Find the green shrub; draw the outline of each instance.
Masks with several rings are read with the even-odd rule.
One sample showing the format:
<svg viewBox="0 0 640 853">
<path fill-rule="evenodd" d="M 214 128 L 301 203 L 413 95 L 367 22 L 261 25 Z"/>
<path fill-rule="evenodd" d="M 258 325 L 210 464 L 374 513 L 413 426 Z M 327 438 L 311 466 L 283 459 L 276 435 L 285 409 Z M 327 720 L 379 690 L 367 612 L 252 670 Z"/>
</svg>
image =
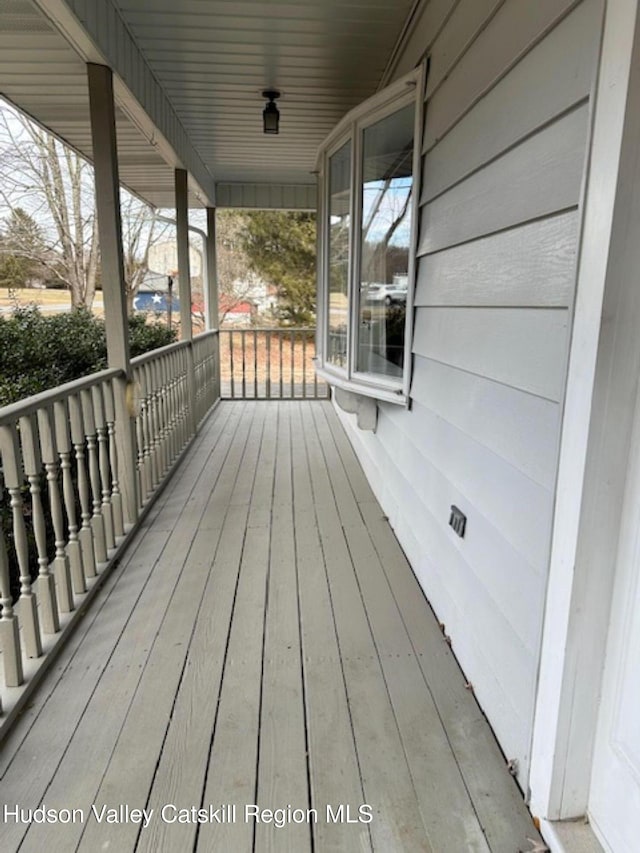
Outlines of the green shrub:
<svg viewBox="0 0 640 853">
<path fill-rule="evenodd" d="M 79 310 L 44 317 L 36 306 L 16 308 L 9 317 L 0 317 L 0 407 L 100 370 L 107 368 L 106 339 L 104 322 L 87 311 Z M 176 341 L 176 332 L 157 322 L 147 323 L 145 316 L 137 315 L 129 319 L 130 344 L 132 357 Z"/>
<path fill-rule="evenodd" d="M 139 314 L 129 317 L 129 330 L 130 352 L 132 358 L 174 342 L 177 337 L 177 332 L 157 320 L 151 321 L 143 315 Z"/>
</svg>

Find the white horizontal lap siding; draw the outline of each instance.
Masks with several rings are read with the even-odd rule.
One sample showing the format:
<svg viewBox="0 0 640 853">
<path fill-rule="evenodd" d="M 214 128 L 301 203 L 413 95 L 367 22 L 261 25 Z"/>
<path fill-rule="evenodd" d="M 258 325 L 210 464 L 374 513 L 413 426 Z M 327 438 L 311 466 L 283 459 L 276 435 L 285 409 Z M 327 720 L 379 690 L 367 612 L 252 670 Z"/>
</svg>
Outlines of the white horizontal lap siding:
<svg viewBox="0 0 640 853">
<path fill-rule="evenodd" d="M 453 126 L 483 94 L 497 87 L 524 54 L 550 31 L 555 22 L 559 22 L 569 9 L 576 6 L 576 0 L 537 0 L 533 3 L 528 0 L 505 0 L 469 45 L 458 42 L 464 53 L 456 58 L 454 49 L 450 50 L 455 62 L 450 67 L 444 62 L 440 68 L 435 64 L 434 73 L 429 76 L 427 92 L 429 107 L 424 139 L 427 150 Z M 461 0 L 458 16 L 469 14 L 470 7 L 475 6 L 475 0 Z M 537 86 L 531 86 L 526 94 L 529 99 L 534 97 Z M 436 57 L 438 53 L 438 41 L 430 53 Z M 565 44 L 565 50 L 571 50 L 572 44 Z M 594 24 L 599 24 L 596 11 Z M 576 47 L 591 47 L 575 43 Z M 442 39 L 448 34 L 445 29 Z"/>
<path fill-rule="evenodd" d="M 567 307 L 571 302 L 575 278 L 576 248 L 579 222 L 576 210 L 537 221 L 426 256 L 419 262 L 414 305 L 419 306 L 476 306 Z"/>
<path fill-rule="evenodd" d="M 563 383 L 563 361 L 566 348 L 568 314 L 566 310 L 547 309 L 438 307 L 417 310 L 414 331 L 414 353 L 467 371 L 480 376 L 485 376 L 512 387 L 555 401 L 560 400 Z"/>
<path fill-rule="evenodd" d="M 549 491 L 553 489 L 555 481 L 555 455 L 560 414 L 558 405 L 554 402 L 525 392 L 518 391 L 509 386 L 421 356 L 415 356 L 411 396 L 414 403 L 426 408 L 463 432 L 471 438 L 500 456 L 522 474 Z"/>
<path fill-rule="evenodd" d="M 594 42 L 594 24 L 597 20 L 593 13 L 594 0 L 587 0 L 577 8 L 519 62 L 501 83 L 486 95 L 466 118 L 450 130 L 426 160 L 423 185 L 423 201 L 427 201 L 524 138 L 580 102 L 585 98 L 593 77 L 593 55 L 582 49 L 582 45 Z M 431 133 L 425 133 L 426 143 L 424 149 L 433 144 Z M 531 91 L 531 79 L 536 79 L 536 87 Z"/>
<path fill-rule="evenodd" d="M 412 435 L 402 431 L 397 424 L 398 410 L 386 406 L 381 416 L 379 438 L 384 445 L 394 446 L 393 461 L 405 473 L 412 466 L 419 484 L 415 489 L 416 501 L 409 510 L 415 519 L 427 516 L 444 537 L 447 547 L 453 545 L 467 562 L 476 583 L 491 600 L 509 626 L 510 640 L 519 642 L 525 650 L 534 651 L 537 638 L 538 621 L 530 603 L 540 601 L 544 587 L 544 567 L 540 567 L 540 554 L 525 547 L 528 541 L 534 541 L 545 524 L 545 490 L 530 482 L 523 497 L 531 507 L 540 506 L 540 513 L 523 513 L 521 506 L 502 507 L 503 512 L 495 511 L 504 499 L 505 485 L 515 475 L 506 463 L 481 446 L 477 446 L 465 435 L 457 436 L 455 428 L 423 409 L 410 423 Z M 477 520 L 462 541 L 441 521 L 448 518 L 451 504 L 459 505 Z M 466 451 L 453 463 L 445 448 L 456 451 L 456 438 Z M 427 446 L 443 451 L 436 459 L 425 457 L 421 449 Z M 483 469 L 491 469 L 491 478 L 478 476 Z M 522 594 L 522 600 L 512 600 L 517 587 Z"/>
<path fill-rule="evenodd" d="M 575 206 L 579 201 L 589 117 L 588 104 L 583 104 L 526 140 L 429 203 L 422 206 L 420 232 L 422 236 L 418 250 L 421 255 L 464 242 Z M 426 156 L 425 171 L 429 168 L 429 155 Z"/>
<path fill-rule="evenodd" d="M 446 624 L 454 649 L 508 757 L 519 759 L 519 783 L 526 789 L 556 476 L 559 433 L 575 282 L 582 185 L 589 134 L 590 92 L 595 78 L 603 0 L 504 0 L 462 0 L 439 18 L 437 34 L 421 34 L 431 59 L 426 101 L 413 348 L 412 405 L 409 411 L 381 403 L 376 434 L 357 432 L 352 417 L 343 415 L 373 486 L 439 618 Z M 447 524 L 452 502 L 467 514 L 467 532 L 461 540 Z M 416 31 L 412 32 L 409 49 L 415 54 Z"/>
</svg>

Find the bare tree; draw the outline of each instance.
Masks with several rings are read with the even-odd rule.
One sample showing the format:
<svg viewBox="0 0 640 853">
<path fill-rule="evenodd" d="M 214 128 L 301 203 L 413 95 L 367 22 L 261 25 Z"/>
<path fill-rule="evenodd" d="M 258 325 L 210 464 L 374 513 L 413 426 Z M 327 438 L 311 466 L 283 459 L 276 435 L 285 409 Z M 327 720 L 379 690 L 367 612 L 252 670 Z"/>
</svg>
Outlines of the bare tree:
<svg viewBox="0 0 640 853">
<path fill-rule="evenodd" d="M 100 261 L 93 167 L 89 162 L 20 113 L 0 102 L 0 202 L 9 215 L 17 209 L 24 209 L 39 226 L 43 238 L 36 253 L 33 242 L 14 248 L 22 256 L 46 267 L 53 278 L 66 284 L 70 292 L 72 308 L 91 308 L 100 279 Z M 156 213 L 145 203 L 123 190 L 121 196 L 124 261 L 128 311 L 133 311 L 133 299 L 148 269 L 149 249 L 164 231 L 156 226 Z"/>
<path fill-rule="evenodd" d="M 98 246 L 94 196 L 89 164 L 77 154 L 22 115 L 4 107 L 0 111 L 0 196 L 5 207 L 11 211 L 18 205 L 23 208 L 43 227 L 45 249 L 36 260 L 49 268 L 52 274 L 68 286 L 73 308 L 91 307 L 95 295 L 98 273 Z"/>
<path fill-rule="evenodd" d="M 128 312 L 132 314 L 135 295 L 149 270 L 149 254 L 152 247 L 162 238 L 169 227 L 166 222 L 159 221 L 157 211 L 125 191 L 120 193 L 122 221 L 124 265 L 124 273 Z"/>
<path fill-rule="evenodd" d="M 243 246 L 243 235 L 247 227 L 246 217 L 241 211 L 229 210 L 218 211 L 216 226 L 217 238 L 216 245 L 217 275 L 220 298 L 219 307 L 220 323 L 224 322 L 226 316 L 230 313 L 241 303 L 252 298 L 259 279 L 250 269 L 248 258 Z"/>
</svg>

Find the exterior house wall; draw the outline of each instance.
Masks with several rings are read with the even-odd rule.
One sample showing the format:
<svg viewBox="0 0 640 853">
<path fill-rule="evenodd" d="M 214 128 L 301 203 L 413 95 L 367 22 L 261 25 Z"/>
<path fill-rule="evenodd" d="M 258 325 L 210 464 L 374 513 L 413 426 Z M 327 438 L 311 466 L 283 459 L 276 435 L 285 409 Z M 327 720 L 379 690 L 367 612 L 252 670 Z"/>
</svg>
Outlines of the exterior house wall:
<svg viewBox="0 0 640 853">
<path fill-rule="evenodd" d="M 427 78 L 410 409 L 380 402 L 376 433 L 358 431 L 353 416 L 340 413 L 375 490 L 435 610 L 508 758 L 517 759 L 519 783 L 527 788 L 556 481 L 558 452 L 581 223 L 581 200 L 590 134 L 591 94 L 595 83 L 603 13 L 603 0 L 523 2 L 432 2 L 410 36 L 406 53 L 397 61 L 396 76 L 420 59 L 426 47 L 431 62 Z M 447 524 L 452 503 L 467 515 L 467 533 L 460 540 Z"/>
</svg>

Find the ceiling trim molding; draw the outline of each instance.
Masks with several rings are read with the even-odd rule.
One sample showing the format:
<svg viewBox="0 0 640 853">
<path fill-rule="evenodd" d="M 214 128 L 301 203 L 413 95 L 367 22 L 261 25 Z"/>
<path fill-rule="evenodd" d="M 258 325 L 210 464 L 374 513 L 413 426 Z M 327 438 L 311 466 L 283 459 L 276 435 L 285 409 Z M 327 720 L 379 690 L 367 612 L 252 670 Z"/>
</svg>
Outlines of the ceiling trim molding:
<svg viewBox="0 0 640 853">
<path fill-rule="evenodd" d="M 34 0 L 36 5 L 84 61 L 109 65 L 114 73 L 114 94 L 117 104 L 143 135 L 170 165 L 188 170 L 190 178 L 190 188 L 203 205 L 215 206 L 215 181 L 191 142 L 162 87 L 155 76 L 112 0 Z"/>
<path fill-rule="evenodd" d="M 422 17 L 430 0 L 414 0 L 414 2 L 403 27 L 391 53 L 388 61 L 379 83 L 378 90 L 384 88 L 391 80 L 405 49 L 414 33 Z"/>
<path fill-rule="evenodd" d="M 216 191 L 217 207 L 223 207 L 257 209 L 304 210 L 315 211 L 317 202 L 317 184 L 274 184 L 221 182 L 216 185 Z"/>
</svg>

